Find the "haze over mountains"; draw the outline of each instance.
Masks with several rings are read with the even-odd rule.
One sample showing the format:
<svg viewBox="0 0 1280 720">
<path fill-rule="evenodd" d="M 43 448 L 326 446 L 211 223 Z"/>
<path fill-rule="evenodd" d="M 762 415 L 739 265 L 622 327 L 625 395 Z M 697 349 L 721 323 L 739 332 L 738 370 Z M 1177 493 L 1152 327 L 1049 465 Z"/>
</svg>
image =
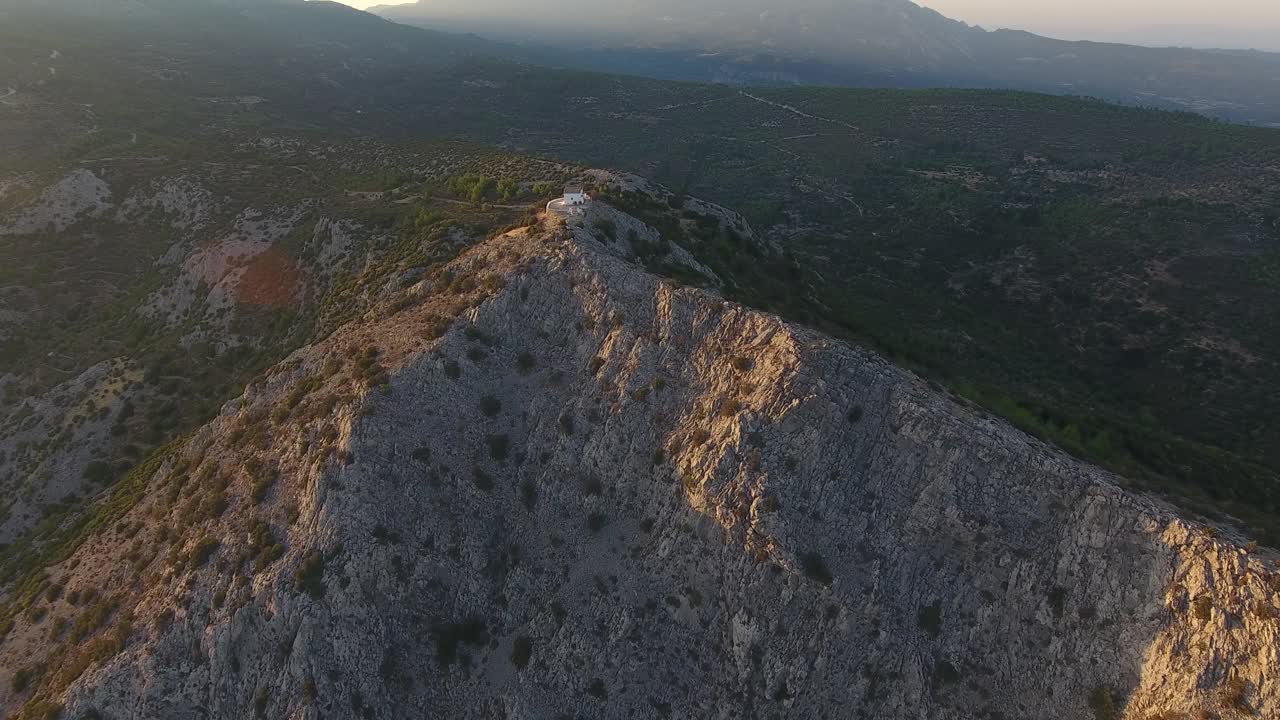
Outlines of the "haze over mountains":
<svg viewBox="0 0 1280 720">
<path fill-rule="evenodd" d="M 1276 28 L 1280 27 L 1280 7 L 1268 0 L 1220 0 L 1212 4 L 1169 0 L 1077 0 L 1069 4 L 1050 0 L 1024 0 L 1014 3 L 1003 0 L 916 0 L 952 18 L 991 29 L 1016 28 L 1060 39 L 1122 42 L 1153 47 L 1169 47 L 1280 49 Z"/>
<path fill-rule="evenodd" d="M 1036 24 L 1017 27 L 1050 37 L 1067 40 L 1081 40 L 1128 44 L 1157 48 L 1168 47 L 1181 47 L 1216 50 L 1227 49 L 1249 49 L 1272 53 L 1280 52 L 1280 37 L 1275 30 L 1279 23 L 1261 24 L 1246 28 L 1188 24 L 1120 24 L 1112 27 L 1076 26 L 1049 28 Z"/>
<path fill-rule="evenodd" d="M 567 53 L 545 53 L 537 59 L 614 72 L 627 72 L 665 78 L 749 84 L 809 84 L 881 87 L 997 87 L 1100 97 L 1125 103 L 1195 111 L 1240 122 L 1280 126 L 1280 58 L 1258 53 L 1234 53 L 1057 40 L 1013 30 L 989 31 L 959 22 L 905 0 L 801 1 L 783 4 L 765 0 L 686 2 L 664 0 L 611 4 L 571 0 L 539 13 L 494 0 L 463 4 L 421 0 L 415 4 L 374 7 L 372 11 L 398 21 L 451 30 L 474 32 L 497 39 L 550 46 Z"/>
</svg>

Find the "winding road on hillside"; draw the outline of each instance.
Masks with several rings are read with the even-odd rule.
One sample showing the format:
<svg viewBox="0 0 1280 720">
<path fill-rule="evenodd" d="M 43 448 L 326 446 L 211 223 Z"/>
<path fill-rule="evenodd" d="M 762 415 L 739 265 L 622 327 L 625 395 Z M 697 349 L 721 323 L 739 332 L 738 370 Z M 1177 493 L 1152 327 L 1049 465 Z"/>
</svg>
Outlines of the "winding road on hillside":
<svg viewBox="0 0 1280 720">
<path fill-rule="evenodd" d="M 739 91 L 740 95 L 757 102 L 778 108 L 800 117 L 830 124 L 842 126 L 854 131 L 861 132 L 861 129 L 856 126 L 844 121 L 810 114 L 799 109 L 793 106 L 769 100 L 765 98 L 754 95 L 745 91 Z"/>
</svg>

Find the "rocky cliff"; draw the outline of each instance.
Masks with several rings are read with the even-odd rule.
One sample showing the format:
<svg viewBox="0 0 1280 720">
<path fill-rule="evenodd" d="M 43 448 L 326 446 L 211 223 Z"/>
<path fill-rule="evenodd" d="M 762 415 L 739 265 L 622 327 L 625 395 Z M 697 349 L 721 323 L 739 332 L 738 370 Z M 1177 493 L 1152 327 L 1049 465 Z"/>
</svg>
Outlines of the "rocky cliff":
<svg viewBox="0 0 1280 720">
<path fill-rule="evenodd" d="M 84 541 L 18 592 L 0 653 L 0 711 L 14 717 L 184 718 L 520 718 L 595 717 L 1136 718 L 1275 717 L 1280 706 L 1277 577 L 1262 557 L 1181 519 L 1156 501 L 1124 493 L 1105 475 L 955 400 L 874 355 L 642 271 L 622 242 L 600 243 L 587 228 L 537 227 L 491 239 L 268 372 L 209 425 L 161 453 L 117 490 Z"/>
</svg>

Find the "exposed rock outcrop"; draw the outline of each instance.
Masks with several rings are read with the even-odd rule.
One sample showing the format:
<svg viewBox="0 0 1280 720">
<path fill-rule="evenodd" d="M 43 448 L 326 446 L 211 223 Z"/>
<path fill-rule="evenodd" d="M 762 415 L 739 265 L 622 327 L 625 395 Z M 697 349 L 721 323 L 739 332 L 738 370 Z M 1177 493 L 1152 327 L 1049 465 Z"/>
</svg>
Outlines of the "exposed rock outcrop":
<svg viewBox="0 0 1280 720">
<path fill-rule="evenodd" d="M 582 232 L 518 230 L 474 248 L 397 299 L 280 364 L 216 420 L 134 477 L 136 504 L 117 503 L 87 542 L 33 585 L 0 651 L 0 700 L 10 716 L 64 705 L 67 717 L 368 718 L 699 717 L 1033 718 L 1274 716 L 1279 705 L 1276 577 L 1260 559 L 1177 517 L 1157 502 L 1124 493 L 1105 474 L 951 399 L 870 353 L 643 272 Z"/>
<path fill-rule="evenodd" d="M 13 214 L 10 218 L 0 218 L 0 236 L 11 235 L 29 235 L 50 230 L 61 232 L 83 217 L 93 217 L 101 214 L 110 208 L 111 190 L 103 180 L 89 170 L 77 169 L 47 189 L 33 205 Z"/>
</svg>

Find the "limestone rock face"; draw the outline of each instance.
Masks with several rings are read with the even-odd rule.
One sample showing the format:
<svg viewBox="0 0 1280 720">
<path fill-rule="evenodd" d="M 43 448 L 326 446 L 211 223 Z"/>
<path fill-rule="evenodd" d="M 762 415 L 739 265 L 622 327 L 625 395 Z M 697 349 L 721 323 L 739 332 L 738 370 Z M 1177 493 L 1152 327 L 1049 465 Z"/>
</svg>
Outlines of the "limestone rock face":
<svg viewBox="0 0 1280 720">
<path fill-rule="evenodd" d="M 141 498 L 48 574 L 62 589 L 40 623 L 20 616 L 0 650 L 0 713 L 60 706 L 68 718 L 558 718 L 1126 718 L 1275 717 L 1280 704 L 1276 577 L 1262 560 L 1183 520 L 1158 502 L 1124 493 L 1106 475 L 940 393 L 868 352 L 648 274 L 580 231 L 517 231 L 485 243 L 406 291 L 404 297 L 289 358 L 141 477 Z M 76 642 L 48 638 L 58 617 L 81 617 L 98 602 L 108 609 Z M 11 680 L 23 668 L 35 668 L 21 692 Z"/>
<path fill-rule="evenodd" d="M 19 236 L 30 235 L 49 230 L 61 232 L 83 217 L 91 217 L 101 214 L 111 207 L 111 190 L 104 181 L 88 170 L 78 169 L 48 188 L 35 203 L 7 218 L 0 218 L 0 236 Z"/>
</svg>

